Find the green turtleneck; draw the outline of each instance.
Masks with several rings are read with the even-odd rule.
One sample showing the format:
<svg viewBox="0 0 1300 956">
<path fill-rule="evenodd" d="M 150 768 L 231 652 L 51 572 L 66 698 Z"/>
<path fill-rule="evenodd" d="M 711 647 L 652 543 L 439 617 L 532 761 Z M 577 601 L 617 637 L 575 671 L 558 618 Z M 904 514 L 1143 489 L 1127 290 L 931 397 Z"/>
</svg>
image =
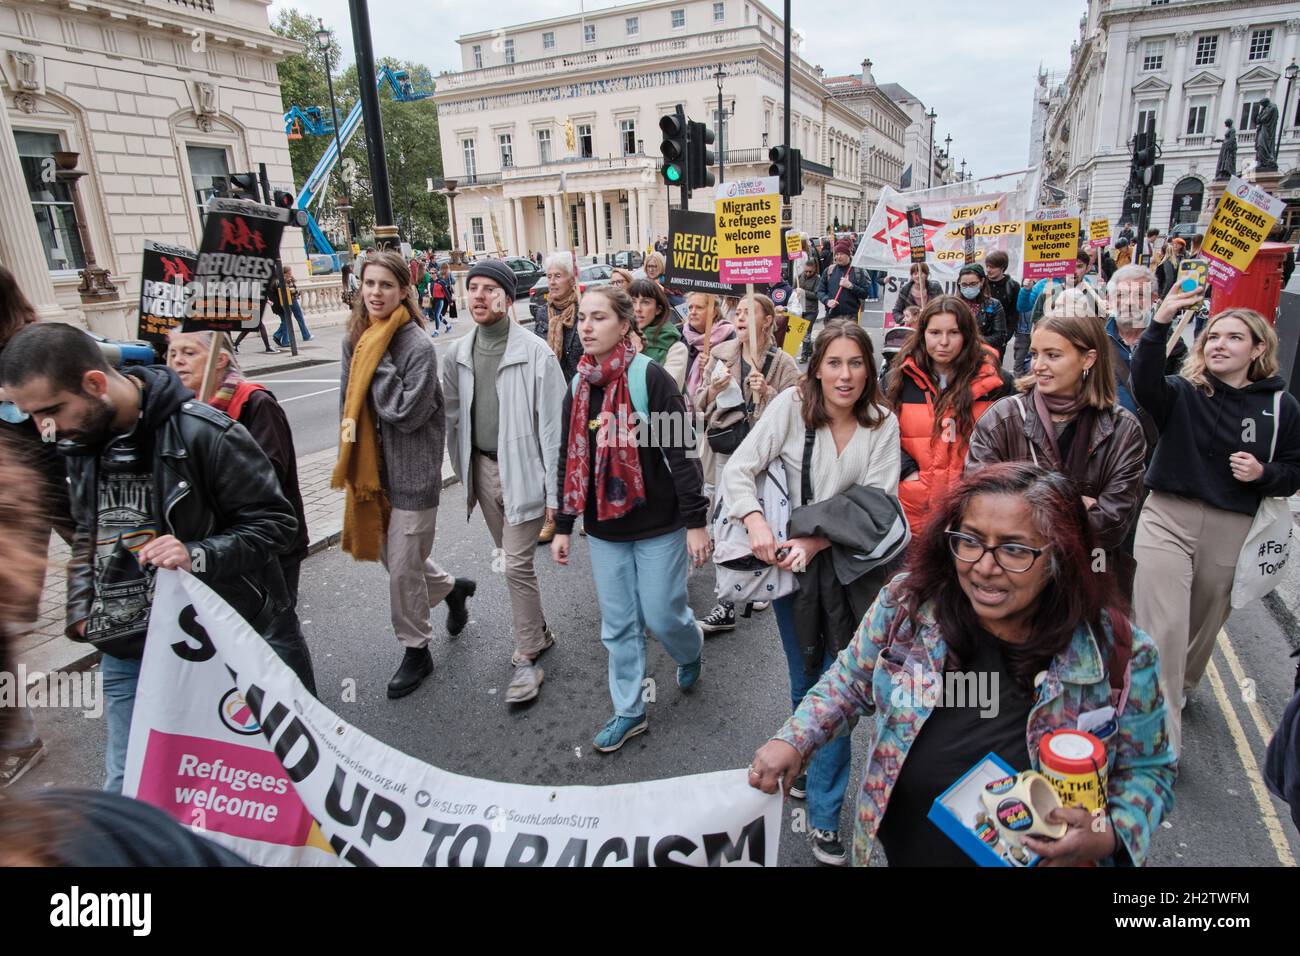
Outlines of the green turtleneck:
<svg viewBox="0 0 1300 956">
<path fill-rule="evenodd" d="M 493 453 L 497 452 L 499 420 L 499 406 L 496 388 L 496 377 L 500 362 L 505 350 L 512 321 L 508 316 L 503 316 L 491 324 L 477 326 L 473 346 L 474 390 L 472 413 L 472 445 L 478 450 Z"/>
</svg>

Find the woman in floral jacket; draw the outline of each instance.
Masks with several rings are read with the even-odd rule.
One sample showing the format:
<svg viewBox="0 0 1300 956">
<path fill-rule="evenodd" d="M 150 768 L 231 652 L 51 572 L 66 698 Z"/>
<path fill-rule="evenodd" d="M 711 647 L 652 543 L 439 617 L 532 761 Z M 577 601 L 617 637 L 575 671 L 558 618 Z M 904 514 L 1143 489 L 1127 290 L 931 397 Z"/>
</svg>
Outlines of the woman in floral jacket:
<svg viewBox="0 0 1300 956">
<path fill-rule="evenodd" d="M 908 570 L 883 590 L 850 643 L 776 736 L 757 751 L 750 770 L 750 784 L 769 793 L 788 788 L 817 747 L 850 730 L 860 716 L 873 715 L 873 742 L 857 808 L 852 854 L 854 865 L 866 865 L 877 837 L 891 865 L 972 865 L 972 861 L 926 817 L 934 799 L 990 751 L 1018 770 L 1040 769 L 1038 744 L 1049 730 L 1092 728 L 1106 746 L 1108 774 L 1106 816 L 1097 819 L 1081 808 L 1057 809 L 1051 819 L 1069 826 L 1060 840 L 1026 838 L 1026 846 L 1051 866 L 1097 862 L 1142 865 L 1160 821 L 1172 811 L 1176 756 L 1170 745 L 1156 645 L 1124 616 L 1110 576 L 1091 571 L 1091 531 L 1081 502 L 1066 479 L 1026 463 L 1005 463 L 967 477 L 956 487 L 910 557 Z M 964 686 L 944 673 L 975 674 L 990 693 L 945 695 L 941 688 Z"/>
</svg>

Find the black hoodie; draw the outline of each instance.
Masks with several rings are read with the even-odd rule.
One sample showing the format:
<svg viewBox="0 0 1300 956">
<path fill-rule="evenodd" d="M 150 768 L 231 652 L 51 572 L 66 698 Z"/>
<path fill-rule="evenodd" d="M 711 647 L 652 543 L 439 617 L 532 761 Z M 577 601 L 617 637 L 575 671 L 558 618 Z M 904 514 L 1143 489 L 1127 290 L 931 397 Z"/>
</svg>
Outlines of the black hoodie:
<svg viewBox="0 0 1300 956">
<path fill-rule="evenodd" d="M 1180 376 L 1165 376 L 1166 346 L 1171 324 L 1153 322 L 1144 332 L 1132 357 L 1132 381 L 1135 398 L 1154 420 L 1161 434 L 1145 480 L 1149 489 L 1192 498 L 1225 511 L 1254 515 L 1263 496 L 1289 497 L 1300 489 L 1300 403 L 1286 391 L 1286 382 L 1278 375 L 1250 383 L 1241 389 L 1231 387 L 1206 374 L 1215 391 L 1211 396 Z M 1231 473 L 1229 456 L 1240 451 L 1250 452 L 1264 465 L 1261 479 L 1248 483 L 1238 481 Z M 1274 420 L 1275 393 L 1282 393 L 1279 422 Z M 1269 453 L 1275 429 L 1277 433 L 1276 451 L 1270 463 Z"/>
</svg>

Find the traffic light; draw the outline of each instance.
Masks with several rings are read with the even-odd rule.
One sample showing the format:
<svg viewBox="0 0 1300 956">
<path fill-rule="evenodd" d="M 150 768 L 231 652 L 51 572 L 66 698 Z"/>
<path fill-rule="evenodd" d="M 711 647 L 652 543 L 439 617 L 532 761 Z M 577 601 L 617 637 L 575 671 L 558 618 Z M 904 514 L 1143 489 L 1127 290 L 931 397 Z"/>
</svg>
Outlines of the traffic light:
<svg viewBox="0 0 1300 956">
<path fill-rule="evenodd" d="M 285 209 L 293 209 L 295 198 L 294 193 L 279 189 L 273 189 L 273 206 Z"/>
<path fill-rule="evenodd" d="M 692 189 L 712 186 L 716 183 L 713 174 L 708 171 L 710 167 L 716 165 L 717 161 L 714 153 L 706 148 L 715 142 L 715 133 L 702 122 L 688 122 L 689 184 Z"/>
<path fill-rule="evenodd" d="M 240 198 L 261 202 L 261 197 L 257 175 L 253 173 L 239 173 L 226 176 L 213 176 L 213 190 L 216 196 L 228 198 Z"/>
<path fill-rule="evenodd" d="M 664 182 L 670 186 L 690 187 L 688 172 L 689 156 L 687 146 L 689 128 L 682 106 L 678 105 L 675 113 L 662 116 L 659 123 L 663 137 L 661 148 L 663 163 L 661 171 Z"/>
<path fill-rule="evenodd" d="M 1143 132 L 1136 135 L 1134 143 L 1134 164 L 1139 170 L 1155 165 L 1156 152 L 1155 143 L 1150 133 Z"/>
<path fill-rule="evenodd" d="M 802 185 L 801 151 L 784 145 L 778 145 L 769 149 L 769 159 L 772 161 L 767 175 L 776 177 L 780 180 L 779 188 L 782 195 L 790 197 L 801 195 Z"/>
</svg>

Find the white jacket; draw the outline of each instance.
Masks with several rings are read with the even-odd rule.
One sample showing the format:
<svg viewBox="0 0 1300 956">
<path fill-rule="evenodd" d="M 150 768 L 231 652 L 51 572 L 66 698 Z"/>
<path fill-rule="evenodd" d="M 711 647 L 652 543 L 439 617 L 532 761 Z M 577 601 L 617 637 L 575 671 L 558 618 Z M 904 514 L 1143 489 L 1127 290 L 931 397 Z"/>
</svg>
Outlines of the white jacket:
<svg viewBox="0 0 1300 956">
<path fill-rule="evenodd" d="M 507 344 L 498 369 L 496 387 L 499 405 L 498 462 L 503 493 L 505 520 L 513 525 L 539 518 L 547 507 L 558 507 L 557 477 L 564 385 L 561 367 L 545 341 L 508 318 L 509 326 Z M 472 405 L 474 392 L 473 349 L 478 326 L 454 342 L 442 364 L 442 383 L 445 409 L 447 450 L 455 473 L 467 490 L 467 515 L 472 513 L 476 499 L 471 462 Z"/>
</svg>

